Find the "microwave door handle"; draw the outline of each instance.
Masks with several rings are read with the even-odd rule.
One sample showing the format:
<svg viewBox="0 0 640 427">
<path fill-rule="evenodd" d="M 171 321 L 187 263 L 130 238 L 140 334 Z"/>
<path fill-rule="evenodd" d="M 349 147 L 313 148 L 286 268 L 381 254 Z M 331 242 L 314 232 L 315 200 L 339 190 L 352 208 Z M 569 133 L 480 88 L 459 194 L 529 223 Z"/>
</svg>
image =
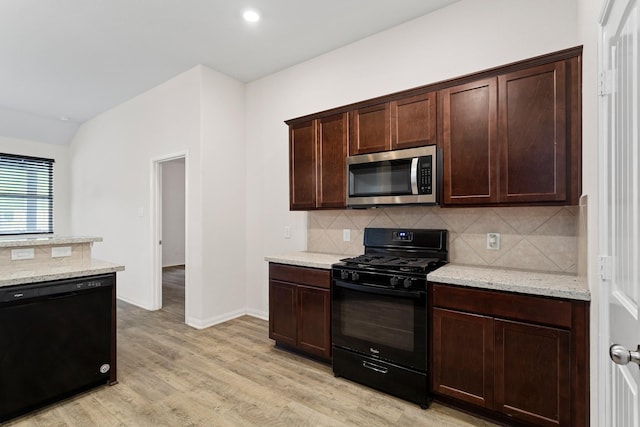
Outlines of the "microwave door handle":
<svg viewBox="0 0 640 427">
<path fill-rule="evenodd" d="M 418 166 L 419 158 L 415 157 L 411 159 L 411 173 L 410 171 L 411 179 L 411 188 L 413 196 L 418 194 Z"/>
</svg>

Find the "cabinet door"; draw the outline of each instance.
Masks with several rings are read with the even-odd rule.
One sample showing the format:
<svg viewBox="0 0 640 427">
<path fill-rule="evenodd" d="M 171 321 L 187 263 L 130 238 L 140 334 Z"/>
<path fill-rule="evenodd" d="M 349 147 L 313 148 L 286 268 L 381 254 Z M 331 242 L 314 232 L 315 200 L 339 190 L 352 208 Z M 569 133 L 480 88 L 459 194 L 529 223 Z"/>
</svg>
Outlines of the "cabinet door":
<svg viewBox="0 0 640 427">
<path fill-rule="evenodd" d="M 493 333 L 493 318 L 484 316 L 437 308 L 433 308 L 433 341 L 432 346 L 433 368 L 433 391 L 440 394 L 450 396 L 480 406 L 488 408 L 493 408 L 493 362 L 494 352 Z"/>
<path fill-rule="evenodd" d="M 451 205 L 464 204 L 494 203 L 498 201 L 498 144 L 496 128 L 497 122 L 497 82 L 496 77 L 449 88 L 441 91 L 443 113 L 442 113 L 444 169 L 443 176 L 443 203 Z"/>
<path fill-rule="evenodd" d="M 348 114 L 344 113 L 320 119 L 318 126 L 318 178 L 317 207 L 326 208 L 344 208 L 346 204 L 346 162 L 348 142 Z"/>
<path fill-rule="evenodd" d="M 500 199 L 502 203 L 524 202 L 567 201 L 567 120 L 569 119 L 566 100 L 567 80 L 564 61 L 561 61 L 499 76 L 498 81 L 499 101 Z"/>
<path fill-rule="evenodd" d="M 392 149 L 401 149 L 424 146 L 436 143 L 436 92 L 431 92 L 396 101 L 391 102 L 390 106 L 391 110 L 391 135 Z"/>
<path fill-rule="evenodd" d="M 501 320 L 495 320 L 495 409 L 515 419 L 542 426 L 569 426 L 571 421 L 570 359 L 572 359 L 570 339 L 570 332 L 559 329 Z"/>
<path fill-rule="evenodd" d="M 269 280 L 269 338 L 286 345 L 295 347 L 297 340 L 297 286 L 275 280 Z"/>
<path fill-rule="evenodd" d="M 290 126 L 290 210 L 297 210 L 314 209 L 316 206 L 316 153 L 317 125 L 315 120 Z"/>
<path fill-rule="evenodd" d="M 390 107 L 389 103 L 385 103 L 369 107 L 358 109 L 351 112 L 350 129 L 350 148 L 349 155 L 386 151 L 391 148 L 390 124 Z"/>
<path fill-rule="evenodd" d="M 300 349 L 310 354 L 329 359 L 331 355 L 330 312 L 330 290 L 320 289 L 304 286 L 298 286 L 299 319 L 298 320 L 298 345 Z"/>
</svg>

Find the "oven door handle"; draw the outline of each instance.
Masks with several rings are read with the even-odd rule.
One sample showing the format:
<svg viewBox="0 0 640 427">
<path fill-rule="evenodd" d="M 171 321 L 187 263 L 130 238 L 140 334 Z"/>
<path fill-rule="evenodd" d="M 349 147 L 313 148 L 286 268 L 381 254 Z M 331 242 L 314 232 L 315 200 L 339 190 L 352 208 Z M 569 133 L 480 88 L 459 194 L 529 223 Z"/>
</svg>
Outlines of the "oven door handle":
<svg viewBox="0 0 640 427">
<path fill-rule="evenodd" d="M 402 290 L 390 288 L 383 288 L 374 286 L 370 286 L 352 283 L 345 282 L 340 280 L 334 280 L 335 286 L 339 287 L 372 294 L 385 295 L 389 296 L 402 297 L 414 299 L 420 299 L 424 292 L 420 291 L 414 291 Z"/>
</svg>

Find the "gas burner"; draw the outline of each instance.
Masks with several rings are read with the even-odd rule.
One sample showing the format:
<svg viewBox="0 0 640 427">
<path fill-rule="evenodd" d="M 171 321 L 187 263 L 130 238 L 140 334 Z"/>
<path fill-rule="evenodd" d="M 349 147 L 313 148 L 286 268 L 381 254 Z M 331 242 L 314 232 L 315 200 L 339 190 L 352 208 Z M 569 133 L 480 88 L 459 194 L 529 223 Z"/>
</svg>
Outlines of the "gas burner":
<svg viewBox="0 0 640 427">
<path fill-rule="evenodd" d="M 366 266 L 385 265 L 390 262 L 397 259 L 397 257 L 388 256 L 380 255 L 365 254 L 354 257 L 340 260 L 349 264 L 356 264 Z"/>
<path fill-rule="evenodd" d="M 439 259 L 435 258 L 400 257 L 384 255 L 363 254 L 359 256 L 340 260 L 351 266 L 357 266 L 361 268 L 396 270 L 408 272 L 421 271 L 428 271 L 438 264 Z"/>
</svg>

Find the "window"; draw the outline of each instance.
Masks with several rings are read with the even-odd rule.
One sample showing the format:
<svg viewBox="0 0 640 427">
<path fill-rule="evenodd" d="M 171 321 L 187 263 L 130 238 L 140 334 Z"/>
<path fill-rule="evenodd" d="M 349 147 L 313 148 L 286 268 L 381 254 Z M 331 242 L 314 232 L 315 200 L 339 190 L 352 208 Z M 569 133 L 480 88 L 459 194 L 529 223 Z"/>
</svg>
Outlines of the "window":
<svg viewBox="0 0 640 427">
<path fill-rule="evenodd" d="M 53 233 L 53 159 L 30 157 L 0 153 L 0 235 Z"/>
</svg>

